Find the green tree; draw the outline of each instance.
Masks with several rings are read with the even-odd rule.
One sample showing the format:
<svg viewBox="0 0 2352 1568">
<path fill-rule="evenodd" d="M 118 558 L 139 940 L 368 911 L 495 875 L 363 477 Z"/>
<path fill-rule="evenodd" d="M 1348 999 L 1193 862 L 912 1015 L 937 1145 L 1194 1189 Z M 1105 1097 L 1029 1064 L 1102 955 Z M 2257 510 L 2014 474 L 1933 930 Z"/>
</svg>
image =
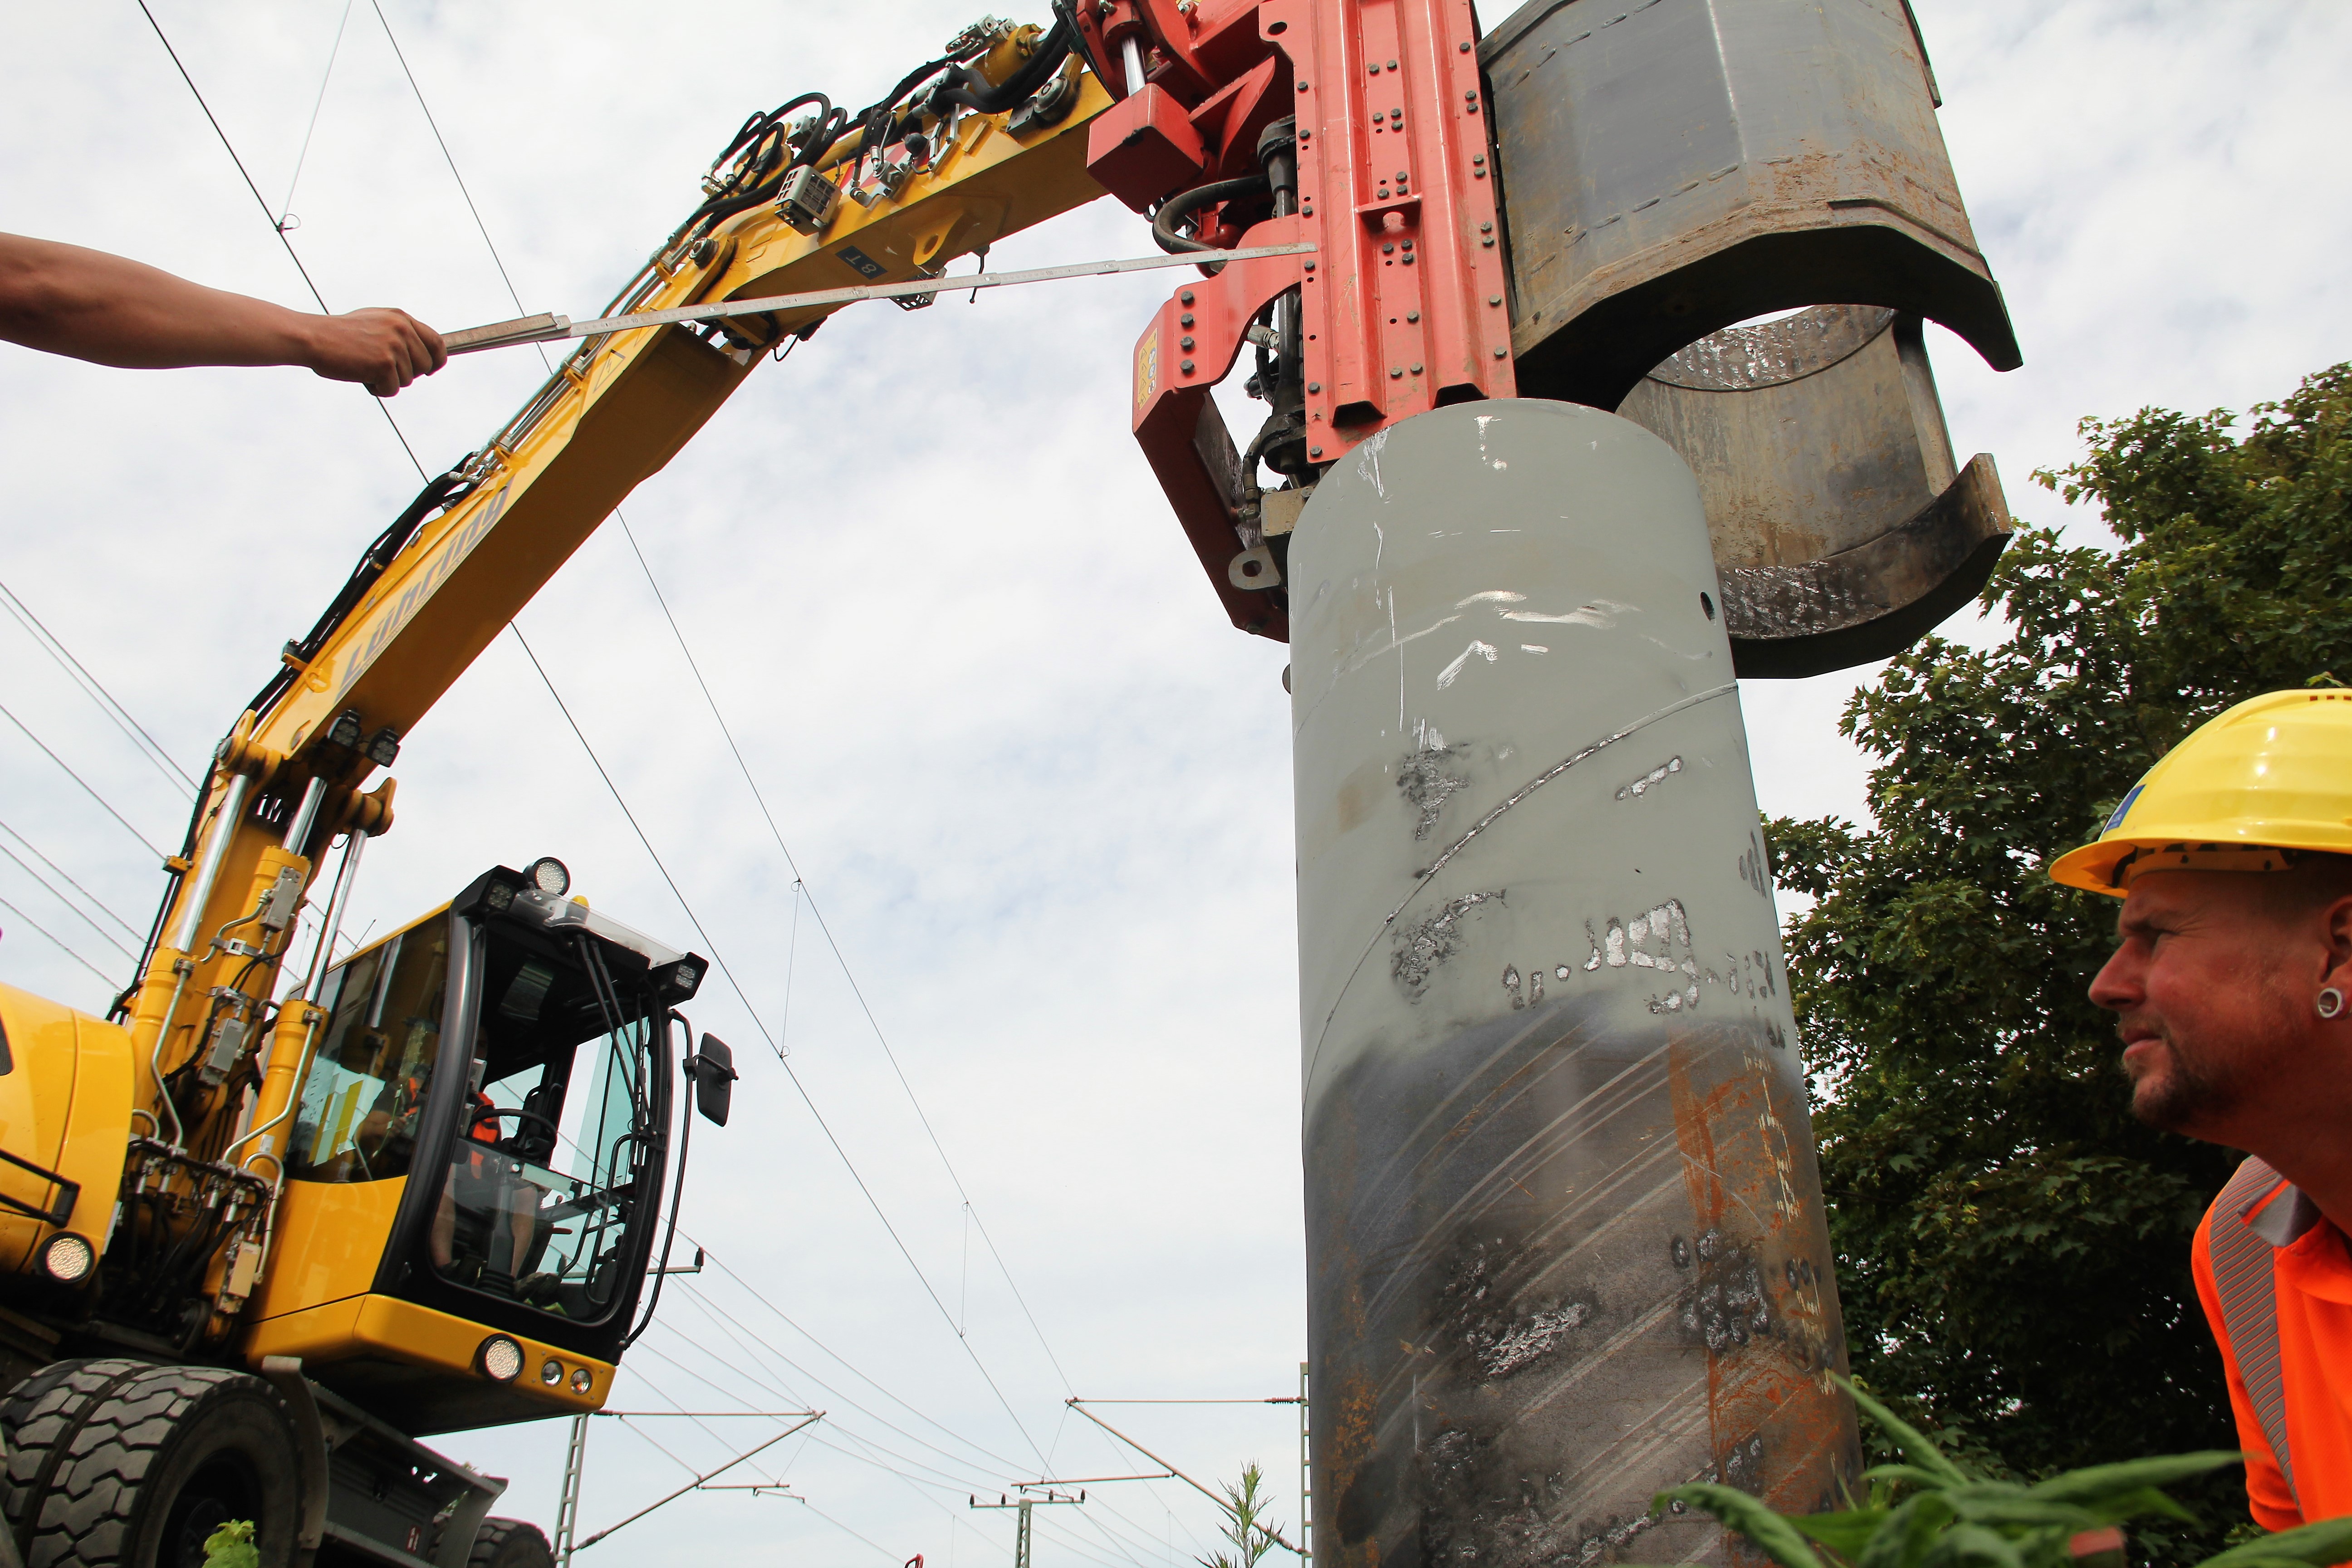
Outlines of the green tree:
<svg viewBox="0 0 2352 1568">
<path fill-rule="evenodd" d="M 2198 723 L 2248 695 L 2352 672 L 2352 364 L 2317 373 L 2282 403 L 2200 417 L 2157 410 L 2083 425 L 2084 459 L 2039 481 L 2101 507 L 2119 548 L 2065 547 L 2053 530 L 2021 529 L 1984 594 L 2004 636 L 1983 651 L 1927 638 L 1854 696 L 1841 726 L 1872 759 L 1869 828 L 1831 819 L 1770 824 L 1780 884 L 1813 900 L 1787 930 L 1791 981 L 1818 1106 L 1815 1123 L 1854 1372 L 1979 1464 L 2030 1477 L 2137 1454 L 2235 1445 L 2217 1354 L 2203 1326 L 2186 1258 L 2191 1231 L 2236 1156 L 2135 1122 L 2108 1019 L 2084 993 L 2112 947 L 2114 903 L 2052 885 L 2043 868 L 2089 837 L 2143 771 Z M 2209 1522 L 2158 1552 L 2193 1561 L 2245 1513 L 2232 1472 L 2184 1489 Z"/>
<path fill-rule="evenodd" d="M 1244 1466 L 1238 1484 L 1219 1483 L 1223 1495 L 1219 1504 L 1225 1515 L 1220 1530 L 1234 1550 L 1195 1559 L 1204 1568 L 1253 1568 L 1265 1552 L 1277 1543 L 1280 1524 L 1265 1522 L 1271 1499 L 1265 1488 L 1262 1468 L 1255 1460 Z"/>
</svg>

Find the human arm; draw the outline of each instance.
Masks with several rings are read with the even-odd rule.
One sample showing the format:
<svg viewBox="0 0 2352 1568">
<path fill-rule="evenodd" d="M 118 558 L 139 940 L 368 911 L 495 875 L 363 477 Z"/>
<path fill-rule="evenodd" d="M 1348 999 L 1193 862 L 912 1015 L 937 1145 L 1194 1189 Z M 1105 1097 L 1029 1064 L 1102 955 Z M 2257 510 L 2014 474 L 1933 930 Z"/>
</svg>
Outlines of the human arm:
<svg viewBox="0 0 2352 1568">
<path fill-rule="evenodd" d="M 136 261 L 79 247 L 0 233 L 0 340 L 120 368 L 167 368 L 197 365 L 302 365 L 326 378 L 359 382 L 382 397 L 441 367 L 447 359 L 440 334 L 399 310 L 367 309 L 339 315 L 316 315 L 197 284 Z"/>
</svg>

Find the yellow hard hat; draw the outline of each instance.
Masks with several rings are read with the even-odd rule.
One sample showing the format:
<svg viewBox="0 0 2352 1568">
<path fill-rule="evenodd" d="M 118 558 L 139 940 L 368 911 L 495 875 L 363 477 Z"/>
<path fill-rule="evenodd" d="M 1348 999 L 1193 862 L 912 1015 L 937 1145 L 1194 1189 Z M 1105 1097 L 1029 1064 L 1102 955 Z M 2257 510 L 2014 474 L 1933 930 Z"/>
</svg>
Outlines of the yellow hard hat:
<svg viewBox="0 0 2352 1568">
<path fill-rule="evenodd" d="M 2120 899 L 2133 875 L 2158 869 L 2281 870 L 2292 865 L 2294 852 L 2352 854 L 2352 689 L 2273 691 L 2238 704 L 2200 727 L 2158 761 L 2120 802 L 2097 840 L 2058 858 L 2049 873 L 2060 883 Z"/>
</svg>

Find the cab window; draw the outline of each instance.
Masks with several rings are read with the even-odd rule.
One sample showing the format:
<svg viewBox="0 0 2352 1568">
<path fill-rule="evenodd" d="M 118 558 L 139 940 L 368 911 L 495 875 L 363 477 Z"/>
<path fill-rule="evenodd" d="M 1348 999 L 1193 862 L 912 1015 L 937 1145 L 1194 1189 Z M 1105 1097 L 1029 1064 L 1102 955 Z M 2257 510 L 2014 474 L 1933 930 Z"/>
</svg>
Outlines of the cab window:
<svg viewBox="0 0 2352 1568">
<path fill-rule="evenodd" d="M 640 1175 L 656 1148 L 661 1106 L 655 1093 L 665 1016 L 658 1005 L 601 974 L 596 984 L 566 954 L 520 950 L 494 932 L 488 943 L 482 1014 L 444 1188 L 427 1229 L 426 1250 L 431 1267 L 446 1280 L 579 1321 L 602 1321 L 625 1292 L 635 1226 L 645 1223 L 652 1205 L 637 1203 Z"/>
<path fill-rule="evenodd" d="M 305 1084 L 289 1152 L 289 1175 L 299 1180 L 343 1183 L 382 1180 L 408 1175 L 415 1149 L 418 1116 L 440 1058 L 447 961 L 447 925 L 438 919 L 426 921 L 331 970 L 320 995 L 331 1015 Z"/>
</svg>

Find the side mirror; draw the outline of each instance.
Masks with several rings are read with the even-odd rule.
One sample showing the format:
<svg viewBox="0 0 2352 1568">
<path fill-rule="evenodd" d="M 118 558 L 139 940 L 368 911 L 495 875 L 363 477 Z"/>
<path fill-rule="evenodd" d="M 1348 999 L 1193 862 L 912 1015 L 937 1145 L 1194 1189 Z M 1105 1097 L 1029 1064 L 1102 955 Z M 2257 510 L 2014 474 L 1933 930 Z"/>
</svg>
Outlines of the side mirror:
<svg viewBox="0 0 2352 1568">
<path fill-rule="evenodd" d="M 731 1048 L 715 1036 L 707 1032 L 702 1036 L 699 1052 L 688 1058 L 685 1069 L 695 1087 L 697 1109 L 700 1115 L 716 1125 L 724 1126 L 728 1121 L 731 1099 L 731 1084 L 740 1076 L 733 1068 Z"/>
</svg>

